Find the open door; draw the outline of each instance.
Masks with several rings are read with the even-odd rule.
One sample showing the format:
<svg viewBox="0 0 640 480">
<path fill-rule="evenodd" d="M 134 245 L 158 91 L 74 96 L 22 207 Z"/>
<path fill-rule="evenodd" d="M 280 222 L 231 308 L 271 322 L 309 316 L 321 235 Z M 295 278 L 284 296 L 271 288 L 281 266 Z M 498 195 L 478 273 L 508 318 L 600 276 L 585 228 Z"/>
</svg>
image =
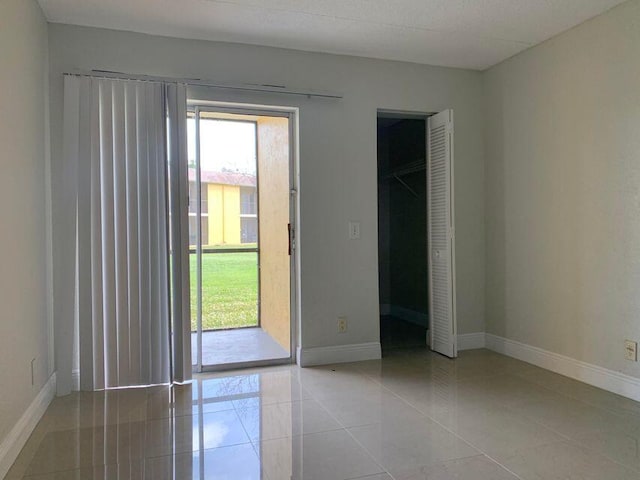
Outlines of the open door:
<svg viewBox="0 0 640 480">
<path fill-rule="evenodd" d="M 290 159 L 289 118 L 261 116 L 257 121 L 258 167 L 259 189 L 258 206 L 259 210 L 258 221 L 260 250 L 259 260 L 260 292 L 260 323 L 263 330 L 268 334 L 285 350 L 289 353 L 291 342 L 290 308 L 291 302 L 290 294 L 291 284 L 291 258 L 290 231 L 291 227 L 290 206 Z"/>
<path fill-rule="evenodd" d="M 427 187 L 429 302 L 430 319 L 429 332 L 431 349 L 452 358 L 457 357 L 456 332 L 455 258 L 453 158 L 453 110 L 446 110 L 428 118 L 427 127 Z"/>
</svg>

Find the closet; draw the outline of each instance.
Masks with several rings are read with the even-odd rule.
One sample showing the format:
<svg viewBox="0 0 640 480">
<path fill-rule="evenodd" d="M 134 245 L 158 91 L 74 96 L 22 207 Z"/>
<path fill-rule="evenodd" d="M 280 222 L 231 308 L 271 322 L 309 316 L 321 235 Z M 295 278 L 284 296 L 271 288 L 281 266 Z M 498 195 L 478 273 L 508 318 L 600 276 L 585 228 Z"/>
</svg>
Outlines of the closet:
<svg viewBox="0 0 640 480">
<path fill-rule="evenodd" d="M 402 115 L 379 112 L 377 122 L 379 283 L 381 342 L 383 352 L 396 348 L 424 347 L 427 343 L 434 351 L 451 358 L 457 357 L 455 248 L 454 135 L 453 110 L 446 110 L 432 115 Z"/>
<path fill-rule="evenodd" d="M 379 282 L 381 342 L 383 351 L 397 348 L 426 347 L 429 305 L 428 294 L 427 241 L 426 124 L 426 118 L 403 118 L 396 115 L 379 115 L 377 120 L 378 208 Z"/>
</svg>

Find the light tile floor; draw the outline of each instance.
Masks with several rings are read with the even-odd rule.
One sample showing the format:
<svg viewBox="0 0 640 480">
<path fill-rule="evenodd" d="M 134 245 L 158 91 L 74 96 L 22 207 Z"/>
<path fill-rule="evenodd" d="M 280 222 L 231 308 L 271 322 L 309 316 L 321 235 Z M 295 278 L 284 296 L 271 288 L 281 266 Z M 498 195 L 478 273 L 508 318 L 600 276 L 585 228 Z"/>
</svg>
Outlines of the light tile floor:
<svg viewBox="0 0 640 480">
<path fill-rule="evenodd" d="M 6 478 L 42 480 L 133 479 L 322 480 L 356 479 L 379 480 L 433 480 L 582 479 L 640 479 L 640 404 L 487 350 L 465 351 L 454 361 L 422 350 L 393 352 L 382 360 L 304 369 L 289 366 L 231 372 L 200 376 L 192 385 L 76 394 L 54 400 Z"/>
</svg>

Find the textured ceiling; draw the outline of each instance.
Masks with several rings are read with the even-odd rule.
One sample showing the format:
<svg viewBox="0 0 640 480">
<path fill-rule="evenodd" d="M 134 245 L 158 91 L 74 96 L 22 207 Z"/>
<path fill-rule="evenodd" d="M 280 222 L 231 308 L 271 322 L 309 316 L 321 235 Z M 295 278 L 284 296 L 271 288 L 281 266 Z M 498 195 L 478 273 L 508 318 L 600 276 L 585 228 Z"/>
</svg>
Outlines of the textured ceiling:
<svg viewBox="0 0 640 480">
<path fill-rule="evenodd" d="M 100 27 L 176 37 L 234 42 L 387 59 L 482 70 L 607 10 L 624 0 L 38 0 L 50 22 Z"/>
</svg>

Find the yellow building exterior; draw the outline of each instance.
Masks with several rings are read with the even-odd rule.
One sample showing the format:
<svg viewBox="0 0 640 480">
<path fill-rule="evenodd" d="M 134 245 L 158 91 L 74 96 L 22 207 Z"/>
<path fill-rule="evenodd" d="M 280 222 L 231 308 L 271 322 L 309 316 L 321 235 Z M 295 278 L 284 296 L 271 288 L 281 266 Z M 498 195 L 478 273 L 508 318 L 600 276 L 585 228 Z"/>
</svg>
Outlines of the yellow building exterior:
<svg viewBox="0 0 640 480">
<path fill-rule="evenodd" d="M 212 184 L 205 184 L 208 190 L 207 194 L 208 228 L 207 245 L 237 245 L 241 244 L 241 227 L 240 212 L 241 210 L 240 187 L 236 185 L 230 185 Z"/>
<path fill-rule="evenodd" d="M 231 172 L 221 172 L 201 171 L 201 238 L 203 247 L 228 246 L 257 243 L 257 192 L 255 175 Z M 189 222 L 190 244 L 193 248 L 196 244 L 197 208 L 197 192 L 195 178 L 195 169 L 189 168 Z"/>
</svg>

